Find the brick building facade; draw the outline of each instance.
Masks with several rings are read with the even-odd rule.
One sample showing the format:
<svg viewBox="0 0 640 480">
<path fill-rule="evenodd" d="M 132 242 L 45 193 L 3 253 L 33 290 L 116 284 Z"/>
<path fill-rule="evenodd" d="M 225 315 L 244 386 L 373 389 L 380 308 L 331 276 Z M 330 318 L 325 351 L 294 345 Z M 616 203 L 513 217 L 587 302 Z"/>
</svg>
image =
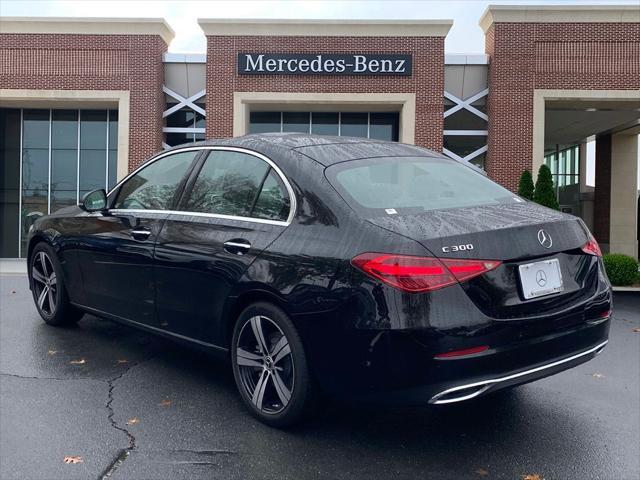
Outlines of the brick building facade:
<svg viewBox="0 0 640 480">
<path fill-rule="evenodd" d="M 207 122 L 207 137 L 215 138 L 231 136 L 234 132 L 228 119 L 233 117 L 233 92 L 310 92 L 331 94 L 336 93 L 409 93 L 415 95 L 415 122 L 414 143 L 438 151 L 442 151 L 444 71 L 444 36 L 405 37 L 353 37 L 337 36 L 323 37 L 321 42 L 314 36 L 219 36 L 207 35 L 207 111 L 217 112 L 216 117 Z M 369 76 L 363 77 L 341 76 L 295 76 L 239 75 L 236 66 L 238 52 L 265 52 L 322 54 L 336 53 L 411 54 L 413 59 L 413 73 L 409 76 Z"/>
<path fill-rule="evenodd" d="M 632 7 L 554 7 L 491 6 L 479 21 L 486 34 L 486 55 L 460 56 L 445 55 L 444 40 L 453 22 L 446 20 L 360 21 L 198 20 L 207 40 L 206 56 L 165 54 L 174 33 L 162 19 L 2 19 L 0 26 L 0 155 L 5 175 L 0 190 L 3 218 L 2 257 L 22 256 L 19 239 L 24 239 L 30 216 L 48 213 L 63 201 L 56 197 L 56 131 L 65 128 L 64 115 L 77 121 L 77 146 L 57 153 L 77 156 L 72 190 L 66 201 L 73 202 L 96 184 L 107 188 L 161 148 L 197 139 L 235 136 L 257 131 L 254 117 L 281 115 L 271 127 L 287 132 L 287 116 L 303 112 L 309 119 L 301 128 L 313 132 L 315 115 L 337 118 L 339 135 L 346 115 L 365 118 L 360 135 L 418 144 L 485 168 L 490 177 L 515 191 L 520 174 L 527 168 L 535 174 L 542 162 L 552 166 L 562 208 L 583 218 L 606 248 L 637 255 L 637 161 L 637 137 L 632 137 L 640 122 L 640 12 Z M 412 69 L 404 74 L 248 74 L 239 70 L 239 55 L 247 53 L 281 55 L 339 55 L 400 56 L 411 59 Z M 105 134 L 96 139 L 103 144 L 104 173 L 89 181 L 84 178 L 96 146 L 83 148 L 84 130 L 91 131 L 90 115 L 101 119 Z M 585 143 L 598 136 L 595 190 L 586 183 Z M 45 132 L 48 124 L 48 146 L 23 144 L 29 129 Z M 42 157 L 41 174 L 25 180 L 24 164 Z M 385 117 L 385 137 L 374 137 L 374 118 Z M 117 158 L 117 173 L 111 173 L 114 154 Z"/>
<path fill-rule="evenodd" d="M 488 104 L 490 118 L 488 159 L 486 169 L 490 176 L 511 189 L 516 189 L 519 175 L 523 169 L 533 167 L 533 111 L 534 89 L 570 90 L 640 90 L 640 23 L 546 23 L 502 22 L 500 16 L 494 14 L 493 22 L 486 31 L 486 52 L 491 58 L 489 73 L 490 94 Z M 513 155 L 514 150 L 521 153 L 517 156 Z"/>
<path fill-rule="evenodd" d="M 166 108 L 162 88 L 164 77 L 164 68 L 162 57 L 167 48 L 167 38 L 163 38 L 158 34 L 141 35 L 133 34 L 37 34 L 0 33 L 0 89 L 4 90 L 122 91 L 129 92 L 129 142 L 128 168 L 133 169 L 150 156 L 162 148 L 162 111 Z"/>
</svg>

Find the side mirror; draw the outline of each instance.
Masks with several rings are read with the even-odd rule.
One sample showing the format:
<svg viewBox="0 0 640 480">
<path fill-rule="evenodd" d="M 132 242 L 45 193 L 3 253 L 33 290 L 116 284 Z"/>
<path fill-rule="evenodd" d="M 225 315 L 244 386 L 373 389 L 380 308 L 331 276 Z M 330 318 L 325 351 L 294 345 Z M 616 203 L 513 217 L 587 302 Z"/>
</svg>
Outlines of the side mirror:
<svg viewBox="0 0 640 480">
<path fill-rule="evenodd" d="M 88 212 L 93 212 L 103 210 L 107 207 L 107 198 L 106 193 L 104 189 L 100 189 L 89 192 L 84 196 L 79 206 L 84 210 Z"/>
</svg>

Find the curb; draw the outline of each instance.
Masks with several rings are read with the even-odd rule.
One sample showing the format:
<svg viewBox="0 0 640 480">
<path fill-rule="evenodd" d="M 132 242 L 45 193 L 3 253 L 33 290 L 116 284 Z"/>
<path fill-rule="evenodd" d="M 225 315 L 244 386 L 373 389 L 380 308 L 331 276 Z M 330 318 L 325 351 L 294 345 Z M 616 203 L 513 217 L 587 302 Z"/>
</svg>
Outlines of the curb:
<svg viewBox="0 0 640 480">
<path fill-rule="evenodd" d="M 612 289 L 615 292 L 640 292 L 640 287 L 633 287 L 617 286 L 619 287 L 613 286 Z"/>
</svg>

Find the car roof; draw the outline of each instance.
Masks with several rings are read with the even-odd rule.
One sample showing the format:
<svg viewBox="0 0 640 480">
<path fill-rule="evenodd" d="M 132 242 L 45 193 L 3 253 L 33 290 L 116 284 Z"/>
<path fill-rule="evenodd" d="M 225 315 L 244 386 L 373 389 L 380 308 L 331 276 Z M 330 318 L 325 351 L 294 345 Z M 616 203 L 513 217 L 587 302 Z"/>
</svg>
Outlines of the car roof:
<svg viewBox="0 0 640 480">
<path fill-rule="evenodd" d="M 262 134 L 253 134 L 227 139 L 214 139 L 177 146 L 169 150 L 188 147 L 225 146 L 244 148 L 258 152 L 272 158 L 286 162 L 289 157 L 298 161 L 300 157 L 294 153 L 302 154 L 326 166 L 343 161 L 356 159 L 389 156 L 416 156 L 443 157 L 442 153 L 411 145 L 394 142 L 354 137 L 331 136 L 296 133 L 264 133 Z"/>
</svg>

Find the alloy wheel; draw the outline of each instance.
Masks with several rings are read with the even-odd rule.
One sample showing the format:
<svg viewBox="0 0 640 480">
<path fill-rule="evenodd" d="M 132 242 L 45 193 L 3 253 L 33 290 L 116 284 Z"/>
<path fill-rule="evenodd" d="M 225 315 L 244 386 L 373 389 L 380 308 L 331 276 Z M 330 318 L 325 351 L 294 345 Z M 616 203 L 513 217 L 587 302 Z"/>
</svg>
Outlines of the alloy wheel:
<svg viewBox="0 0 640 480">
<path fill-rule="evenodd" d="M 260 315 L 249 318 L 241 328 L 236 347 L 236 361 L 242 386 L 256 409 L 263 413 L 270 414 L 277 414 L 284 410 L 290 402 L 294 386 L 294 363 L 290 345 L 286 335 L 274 321 L 265 316 Z"/>
<path fill-rule="evenodd" d="M 39 309 L 48 316 L 53 316 L 56 310 L 57 292 L 58 287 L 56 275 L 51 258 L 43 251 L 37 252 L 32 264 L 31 274 L 34 282 L 34 290 L 37 304 Z"/>
</svg>

